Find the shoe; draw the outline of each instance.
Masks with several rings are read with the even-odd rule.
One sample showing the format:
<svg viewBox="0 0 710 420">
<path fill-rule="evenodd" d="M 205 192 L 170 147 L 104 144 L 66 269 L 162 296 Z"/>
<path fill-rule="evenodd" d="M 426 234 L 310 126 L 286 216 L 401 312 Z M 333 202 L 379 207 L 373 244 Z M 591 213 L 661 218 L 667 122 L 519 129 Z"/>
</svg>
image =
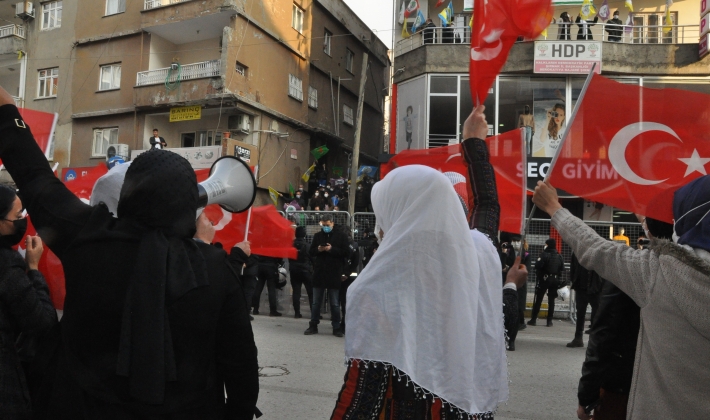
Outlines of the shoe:
<svg viewBox="0 0 710 420">
<path fill-rule="evenodd" d="M 525 323 L 521 323 L 520 325 L 519 323 L 518 331 L 519 331 L 523 330 L 527 328 L 527 325 Z"/>
<path fill-rule="evenodd" d="M 582 337 L 575 337 L 571 342 L 567 343 L 566 347 L 571 348 L 584 347 L 584 345 Z"/>
<path fill-rule="evenodd" d="M 591 332 L 591 327 L 584 332 L 586 334 L 590 334 Z"/>
<path fill-rule="evenodd" d="M 309 326 L 309 327 L 304 333 L 304 335 L 309 335 L 318 334 L 318 329 L 317 324 L 310 323 Z"/>
<path fill-rule="evenodd" d="M 536 322 L 535 320 L 531 320 L 527 322 L 527 325 L 532 326 L 536 326 Z"/>
<path fill-rule="evenodd" d="M 282 313 L 275 311 L 274 312 L 270 312 L 269 316 L 272 317 L 278 317 L 282 316 Z"/>
<path fill-rule="evenodd" d="M 333 335 L 337 337 L 343 337 L 344 335 L 344 333 L 339 329 L 334 329 L 333 331 Z"/>
<path fill-rule="evenodd" d="M 252 312 L 253 315 L 259 315 L 259 311 L 258 309 L 254 309 Z"/>
<path fill-rule="evenodd" d="M 250 315 L 249 317 L 250 321 L 253 321 L 254 320 L 253 316 Z"/>
<path fill-rule="evenodd" d="M 546 325 L 547 327 L 551 327 L 553 326 L 553 322 L 550 320 L 548 320 Z"/>
<path fill-rule="evenodd" d="M 294 318 L 299 319 L 297 318 L 302 318 L 302 314 L 298 313 L 297 312 L 294 316 Z"/>
<path fill-rule="evenodd" d="M 515 351 L 515 343 L 513 342 L 509 342 L 508 345 L 508 351 Z"/>
</svg>

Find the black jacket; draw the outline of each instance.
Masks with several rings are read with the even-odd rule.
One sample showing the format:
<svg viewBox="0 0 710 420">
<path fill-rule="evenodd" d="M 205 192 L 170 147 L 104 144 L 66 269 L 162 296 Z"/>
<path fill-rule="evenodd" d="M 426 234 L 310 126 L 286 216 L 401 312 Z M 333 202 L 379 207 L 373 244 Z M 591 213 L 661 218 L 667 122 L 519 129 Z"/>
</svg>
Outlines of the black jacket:
<svg viewBox="0 0 710 420">
<path fill-rule="evenodd" d="M 167 145 L 163 137 L 158 137 L 159 141 L 156 141 L 155 137 L 151 136 L 149 139 L 149 144 L 151 145 L 151 149 L 157 148 L 156 147 L 156 145 L 160 144 L 162 148 L 166 148 L 168 146 Z"/>
<path fill-rule="evenodd" d="M 289 267 L 290 271 L 311 272 L 312 270 L 312 264 L 311 257 L 309 254 L 309 245 L 305 238 L 295 238 L 293 245 L 298 251 L 298 255 L 296 260 L 290 259 L 289 262 Z"/>
<path fill-rule="evenodd" d="M 577 40 L 593 40 L 592 32 L 590 27 L 593 26 L 598 22 L 598 16 L 595 16 L 593 20 L 589 20 L 583 21 L 580 16 L 577 16 L 575 22 L 579 27 L 577 35 Z M 583 27 L 585 26 L 583 22 L 586 22 L 586 35 Z"/>
<path fill-rule="evenodd" d="M 38 232 L 63 264 L 67 291 L 56 358 L 52 359 L 47 380 L 53 382 L 41 403 L 49 418 L 103 418 L 109 411 L 114 419 L 132 419 L 138 417 L 161 417 L 170 414 L 171 419 L 252 419 L 258 394 L 258 369 L 256 349 L 243 293 L 237 279 L 229 268 L 225 252 L 207 244 L 196 244 L 206 263 L 209 286 L 195 288 L 174 302 L 166 301 L 165 309 L 176 359 L 176 382 L 165 382 L 165 396 L 163 405 L 149 405 L 137 402 L 129 396 L 129 379 L 116 374 L 123 314 L 132 269 L 144 231 L 124 220 L 113 218 L 105 206 L 89 207 L 71 193 L 52 172 L 43 153 L 29 132 L 14 122 L 22 118 L 13 104 L 0 107 L 0 157 L 20 189 L 24 203 Z M 229 399 L 225 406 L 225 388 Z"/>
<path fill-rule="evenodd" d="M 575 254 L 572 254 L 570 265 L 570 272 L 571 288 L 576 291 L 591 294 L 597 294 L 601 291 L 604 280 L 596 272 L 588 270 L 580 264 Z"/>
<path fill-rule="evenodd" d="M 335 227 L 330 233 L 326 233 L 322 230 L 316 233 L 313 237 L 309 252 L 314 262 L 314 266 L 313 287 L 333 289 L 339 289 L 345 261 L 349 251 L 349 241 L 346 234 Z M 329 244 L 333 247 L 328 251 L 319 252 L 317 246 Z"/>
<path fill-rule="evenodd" d="M 617 393 L 628 394 L 631 386 L 637 342 L 640 325 L 640 308 L 626 295 L 610 282 L 605 282 L 600 299 L 600 303 L 589 340 L 578 389 L 578 399 L 580 405 L 587 406 L 597 401 L 599 397 L 600 388 Z"/>
<path fill-rule="evenodd" d="M 30 418 L 30 398 L 24 371 L 20 366 L 21 358 L 16 349 L 16 341 L 20 333 L 42 334 L 57 323 L 57 316 L 49 295 L 49 291 L 43 276 L 39 271 L 33 270 L 26 272 L 26 263 L 17 251 L 7 248 L 0 248 L 0 415 L 0 419 L 21 419 Z"/>
<path fill-rule="evenodd" d="M 621 39 L 623 27 L 623 22 L 619 18 L 615 18 L 607 21 L 605 28 L 606 32 L 608 32 L 608 41 L 613 42 L 619 42 Z"/>
<path fill-rule="evenodd" d="M 538 284 L 546 282 L 545 277 L 553 275 L 560 276 L 564 269 L 564 261 L 562 257 L 555 248 L 548 246 L 542 253 L 536 262 L 535 267 Z"/>
</svg>

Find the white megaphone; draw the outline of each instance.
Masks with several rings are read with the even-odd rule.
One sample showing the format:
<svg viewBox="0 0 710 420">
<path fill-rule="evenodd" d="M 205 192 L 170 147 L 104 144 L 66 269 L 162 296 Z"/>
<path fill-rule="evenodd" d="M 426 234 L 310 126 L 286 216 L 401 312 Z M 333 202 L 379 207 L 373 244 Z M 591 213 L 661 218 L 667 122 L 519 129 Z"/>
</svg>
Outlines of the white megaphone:
<svg viewBox="0 0 710 420">
<path fill-rule="evenodd" d="M 246 211 L 253 204 L 256 194 L 256 182 L 253 173 L 247 164 L 239 158 L 232 156 L 223 156 L 215 161 L 210 170 L 210 178 L 198 184 L 199 197 L 198 206 L 198 216 L 208 204 L 218 204 L 224 209 L 230 212 L 235 213 Z"/>
</svg>

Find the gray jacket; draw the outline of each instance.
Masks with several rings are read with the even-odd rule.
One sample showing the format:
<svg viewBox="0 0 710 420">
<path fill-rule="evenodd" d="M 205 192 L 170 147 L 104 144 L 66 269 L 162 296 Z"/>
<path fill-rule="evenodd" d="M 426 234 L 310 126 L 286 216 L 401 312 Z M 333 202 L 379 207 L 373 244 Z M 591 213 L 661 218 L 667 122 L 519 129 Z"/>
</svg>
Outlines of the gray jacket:
<svg viewBox="0 0 710 420">
<path fill-rule="evenodd" d="M 634 300 L 641 309 L 641 322 L 627 416 L 629 420 L 662 419 L 710 419 L 710 319 L 710 256 L 707 252 L 662 241 L 652 250 L 640 250 L 606 240 L 564 208 L 553 214 L 552 223 L 577 256 L 581 264 L 613 283 Z"/>
</svg>

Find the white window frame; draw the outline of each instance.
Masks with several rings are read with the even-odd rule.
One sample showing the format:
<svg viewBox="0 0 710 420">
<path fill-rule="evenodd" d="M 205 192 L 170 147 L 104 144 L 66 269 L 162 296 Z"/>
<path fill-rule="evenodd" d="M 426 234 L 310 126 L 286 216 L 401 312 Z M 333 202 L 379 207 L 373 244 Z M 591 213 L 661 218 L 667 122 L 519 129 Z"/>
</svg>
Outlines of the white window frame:
<svg viewBox="0 0 710 420">
<path fill-rule="evenodd" d="M 297 100 L 302 102 L 303 98 L 302 79 L 297 77 L 292 74 L 289 74 L 289 88 L 288 95 L 293 98 Z"/>
<path fill-rule="evenodd" d="M 237 61 L 235 67 L 235 71 L 242 76 L 247 77 L 248 71 L 248 67 L 245 65 Z"/>
<path fill-rule="evenodd" d="M 61 27 L 62 13 L 62 0 L 58 0 L 42 4 L 42 18 L 41 29 L 44 30 L 59 28 Z"/>
<path fill-rule="evenodd" d="M 313 109 L 317 110 L 318 106 L 318 93 L 317 89 L 312 87 L 313 86 L 309 86 L 308 93 L 308 106 Z"/>
<path fill-rule="evenodd" d="M 123 13 L 126 11 L 126 0 L 106 0 L 105 16 L 108 16 Z"/>
<path fill-rule="evenodd" d="M 43 69 L 38 71 L 38 79 L 37 98 L 50 98 L 57 97 L 58 85 L 59 69 L 60 68 L 57 67 L 53 68 Z"/>
<path fill-rule="evenodd" d="M 329 56 L 331 56 L 331 46 L 332 38 L 333 34 L 325 28 L 324 33 L 324 53 L 328 55 Z"/>
<path fill-rule="evenodd" d="M 354 125 L 354 115 L 353 108 L 352 108 L 347 105 L 343 105 L 343 123 L 352 126 Z"/>
<path fill-rule="evenodd" d="M 93 130 L 92 153 L 92 157 L 105 157 L 107 150 L 109 146 L 114 144 L 118 144 L 119 140 L 118 133 L 119 135 L 119 127 L 104 127 L 102 128 L 96 128 Z M 97 145 L 97 140 L 100 136 L 101 140 L 101 144 Z M 97 149 L 97 146 L 100 146 L 100 149 Z"/>
<path fill-rule="evenodd" d="M 292 26 L 297 32 L 302 33 L 303 31 L 303 22 L 305 13 L 303 9 L 294 3 L 293 5 L 292 18 Z"/>
<path fill-rule="evenodd" d="M 121 63 L 112 64 L 101 66 L 100 70 L 99 79 L 99 91 L 104 91 L 120 89 L 121 75 Z M 108 72 L 109 78 L 108 86 L 104 86 L 104 74 Z"/>
<path fill-rule="evenodd" d="M 354 52 L 349 49 L 346 48 L 346 69 L 349 73 L 354 74 L 353 72 L 354 58 Z"/>
</svg>

